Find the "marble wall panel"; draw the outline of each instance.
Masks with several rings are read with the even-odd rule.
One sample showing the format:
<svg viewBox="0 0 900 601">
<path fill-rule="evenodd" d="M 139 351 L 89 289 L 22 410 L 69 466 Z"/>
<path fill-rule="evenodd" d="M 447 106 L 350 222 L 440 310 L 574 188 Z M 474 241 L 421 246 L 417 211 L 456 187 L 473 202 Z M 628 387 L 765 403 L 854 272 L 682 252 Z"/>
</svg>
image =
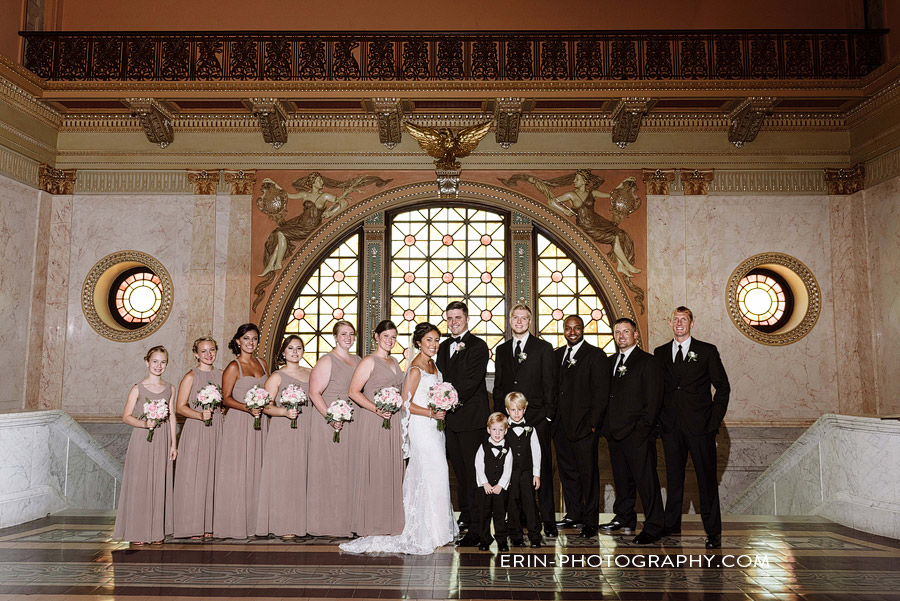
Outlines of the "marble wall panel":
<svg viewBox="0 0 900 601">
<path fill-rule="evenodd" d="M 250 196 L 233 196 L 229 202 L 227 262 L 225 266 L 225 276 L 223 326 L 223 334 L 220 346 L 225 356 L 219 360 L 223 366 L 233 358 L 225 347 L 238 326 L 248 320 L 250 315 L 251 293 L 250 285 L 251 277 L 251 214 L 252 204 Z"/>
<path fill-rule="evenodd" d="M 777 479 L 775 483 L 776 508 L 779 515 L 810 515 L 823 501 L 822 496 L 820 454 L 816 452 L 810 452 L 800 459 L 790 472 Z"/>
<path fill-rule="evenodd" d="M 211 335 L 213 331 L 213 318 L 216 248 L 216 201 L 214 196 L 195 196 L 192 226 L 188 292 L 188 325 L 186 335 L 185 354 L 188 365 L 193 365 L 192 342 L 199 337 Z"/>
<path fill-rule="evenodd" d="M 25 389 L 24 407 L 31 410 L 40 408 L 40 398 L 41 374 L 44 364 L 44 340 L 47 293 L 47 278 L 50 256 L 50 238 L 52 215 L 52 197 L 44 192 L 38 192 L 39 211 L 34 252 L 34 262 L 32 282 L 31 316 L 27 323 L 28 331 L 28 351 L 26 360 Z"/>
<path fill-rule="evenodd" d="M 234 332 L 226 333 L 225 316 L 225 293 L 227 281 L 228 265 L 228 245 L 230 238 L 230 218 L 231 196 L 217 196 L 216 201 L 216 212 L 215 216 L 216 224 L 215 258 L 213 321 L 213 335 L 219 343 L 220 353 L 218 358 L 220 366 L 226 363 L 227 352 L 223 351 L 226 346 L 226 336 Z"/>
<path fill-rule="evenodd" d="M 69 444 L 67 471 L 67 480 L 65 490 L 66 499 L 71 507 L 99 509 L 115 509 L 116 488 L 118 483 L 115 477 L 110 474 L 90 458 L 78 445 Z"/>
<path fill-rule="evenodd" d="M 655 345 L 660 344 L 671 336 L 671 330 L 666 322 L 673 308 L 687 302 L 685 271 L 685 236 L 686 230 L 684 208 L 685 196 L 648 196 L 648 239 L 649 243 L 647 304 L 648 312 L 649 341 Z"/>
</svg>

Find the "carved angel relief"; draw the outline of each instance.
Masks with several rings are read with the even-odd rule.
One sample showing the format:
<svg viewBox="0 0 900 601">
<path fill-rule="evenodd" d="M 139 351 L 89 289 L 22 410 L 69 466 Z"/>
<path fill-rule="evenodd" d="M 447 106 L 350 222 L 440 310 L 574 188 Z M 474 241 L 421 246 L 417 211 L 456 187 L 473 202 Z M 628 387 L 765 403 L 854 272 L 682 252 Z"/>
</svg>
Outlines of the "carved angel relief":
<svg viewBox="0 0 900 601">
<path fill-rule="evenodd" d="M 522 181 L 532 184 L 547 198 L 548 206 L 556 212 L 566 217 L 575 217 L 575 222 L 591 239 L 600 244 L 609 246 L 608 258 L 615 262 L 625 284 L 634 295 L 635 301 L 643 315 L 645 311 L 644 303 L 645 292 L 631 280 L 642 271 L 635 266 L 635 254 L 633 238 L 618 225 L 640 207 L 642 202 L 637 193 L 637 184 L 634 177 L 627 178 L 608 194 L 597 190 L 605 181 L 587 169 L 580 169 L 572 173 L 550 180 L 544 180 L 528 174 L 515 174 L 506 180 L 499 179 L 505 186 L 514 187 Z M 609 198 L 612 221 L 606 218 L 595 211 L 594 205 L 597 198 Z M 556 195 L 552 189 L 573 184 L 575 190 Z"/>
<path fill-rule="evenodd" d="M 278 227 L 270 233 L 265 243 L 263 262 L 265 266 L 259 277 L 263 278 L 254 289 L 255 296 L 252 306 L 254 312 L 262 299 L 266 290 L 275 278 L 278 271 L 282 269 L 284 261 L 292 255 L 300 242 L 306 239 L 322 224 L 347 208 L 349 195 L 356 190 L 373 184 L 379 188 L 392 181 L 375 176 L 364 175 L 356 176 L 344 181 L 333 180 L 315 171 L 306 176 L 295 180 L 292 185 L 297 192 L 292 194 L 287 192 L 271 179 L 264 178 L 260 194 L 256 200 L 257 208 L 275 221 Z M 303 200 L 303 212 L 296 217 L 285 220 L 288 202 L 292 200 Z M 327 187 L 340 189 L 341 193 L 337 196 L 323 190 Z"/>
</svg>

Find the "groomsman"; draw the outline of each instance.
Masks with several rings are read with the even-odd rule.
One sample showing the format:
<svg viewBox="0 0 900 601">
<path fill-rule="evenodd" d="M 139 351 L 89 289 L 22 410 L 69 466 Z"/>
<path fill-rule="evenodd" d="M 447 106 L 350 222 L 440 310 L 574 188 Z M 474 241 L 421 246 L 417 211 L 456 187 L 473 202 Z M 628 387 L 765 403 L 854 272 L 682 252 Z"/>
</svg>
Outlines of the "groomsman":
<svg viewBox="0 0 900 601">
<path fill-rule="evenodd" d="M 660 420 L 667 478 L 667 498 L 665 506 L 665 535 L 680 535 L 686 461 L 689 454 L 695 469 L 699 491 L 700 513 L 707 536 L 706 548 L 721 548 L 721 515 L 717 475 L 716 436 L 728 407 L 730 388 L 728 378 L 716 347 L 711 344 L 692 338 L 691 333 L 694 322 L 693 313 L 686 307 L 680 306 L 675 309 L 669 322 L 674 334 L 674 340 L 655 349 L 655 355 L 665 367 L 663 404 Z M 711 385 L 715 390 L 715 395 L 711 395 Z"/>
<path fill-rule="evenodd" d="M 637 347 L 636 323 L 628 318 L 620 318 L 615 322 L 614 335 L 618 351 L 613 357 L 613 368 L 607 414 L 601 429 L 608 442 L 616 494 L 614 505 L 615 518 L 610 522 L 599 527 L 602 531 L 613 532 L 618 530 L 629 531 L 636 529 L 635 493 L 640 494 L 645 516 L 643 529 L 632 541 L 637 544 L 649 544 L 661 539 L 664 526 L 663 507 L 657 470 L 656 439 L 656 427 L 662 402 L 663 388 L 662 368 L 656 358 Z"/>
<path fill-rule="evenodd" d="M 581 537 L 588 538 L 597 534 L 600 500 L 598 454 L 599 431 L 608 403 L 611 366 L 607 354 L 583 339 L 584 323 L 581 317 L 572 314 L 564 322 L 564 334 L 567 344 L 555 351 L 555 361 L 559 369 L 558 401 L 557 414 L 553 424 L 553 439 L 556 452 L 558 469 L 567 511 L 564 519 L 555 524 L 560 528 L 582 527 Z"/>
<path fill-rule="evenodd" d="M 453 385 L 459 396 L 460 405 L 456 411 L 446 414 L 446 444 L 447 454 L 457 480 L 457 500 L 460 511 L 459 525 L 461 529 L 468 529 L 472 522 L 472 513 L 474 506 L 474 492 L 476 488 L 475 457 L 478 448 L 483 441 L 485 424 L 491 412 L 485 379 L 489 357 L 489 350 L 486 342 L 468 331 L 468 308 L 465 302 L 453 301 L 446 307 L 446 318 L 450 336 L 440 344 L 436 363 L 445 380 Z M 462 539 L 461 544 L 472 546 L 479 544 L 474 533 Z"/>
<path fill-rule="evenodd" d="M 507 394 L 514 391 L 524 394 L 528 402 L 525 418 L 527 424 L 535 428 L 541 448 L 541 486 L 539 490 L 540 506 L 545 536 L 558 536 L 555 520 L 555 506 L 553 493 L 552 462 L 550 443 L 550 425 L 556 411 L 557 379 L 557 368 L 551 344 L 529 333 L 532 316 L 531 308 L 519 303 L 510 312 L 510 325 L 513 336 L 497 347 L 495 359 L 495 375 L 493 391 L 494 410 L 506 414 L 504 403 Z"/>
</svg>

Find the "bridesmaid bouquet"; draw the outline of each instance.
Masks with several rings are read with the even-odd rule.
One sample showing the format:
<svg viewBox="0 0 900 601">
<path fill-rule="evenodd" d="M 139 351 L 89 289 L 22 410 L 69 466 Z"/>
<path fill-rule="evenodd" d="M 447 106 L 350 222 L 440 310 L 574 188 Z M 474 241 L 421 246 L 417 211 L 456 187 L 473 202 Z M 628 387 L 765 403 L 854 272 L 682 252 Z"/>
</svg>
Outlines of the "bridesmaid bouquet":
<svg viewBox="0 0 900 601">
<path fill-rule="evenodd" d="M 202 411 L 215 409 L 215 407 L 222 404 L 222 392 L 220 387 L 214 384 L 210 383 L 198 392 L 196 400 L 196 408 Z M 203 420 L 206 427 L 210 426 L 213 419 Z"/>
<path fill-rule="evenodd" d="M 255 385 L 245 394 L 244 402 L 248 409 L 262 409 L 268 405 L 270 401 L 270 397 L 268 392 L 263 388 Z M 261 430 L 261 415 L 257 415 L 254 420 L 254 430 Z"/>
<path fill-rule="evenodd" d="M 162 399 L 154 400 L 147 399 L 143 406 L 143 413 L 139 418 L 144 420 L 148 419 L 155 420 L 154 426 L 150 429 L 146 440 L 151 443 L 155 429 L 161 422 L 166 420 L 169 414 L 168 406 L 166 401 Z"/>
<path fill-rule="evenodd" d="M 308 403 L 309 397 L 300 386 L 291 384 L 281 391 L 280 402 L 281 406 L 288 410 L 295 409 L 297 410 Z M 292 418 L 290 425 L 291 429 L 297 429 L 297 418 Z"/>
<path fill-rule="evenodd" d="M 427 398 L 429 402 L 429 408 L 433 411 L 439 411 L 452 412 L 458 407 L 459 403 L 458 394 L 454 387 L 448 382 L 438 382 L 430 387 L 427 393 Z M 437 419 L 437 429 L 442 432 L 445 428 L 445 422 L 441 419 Z"/>
<path fill-rule="evenodd" d="M 385 387 L 376 392 L 374 399 L 376 408 L 380 411 L 388 411 L 393 414 L 397 412 L 402 405 L 402 401 L 399 390 L 395 387 Z M 384 418 L 382 426 L 385 429 L 391 429 L 391 423 L 390 418 Z"/>
<path fill-rule="evenodd" d="M 341 422 L 343 421 L 348 422 L 352 421 L 353 410 L 350 404 L 346 400 L 339 399 L 331 403 L 326 413 L 325 418 L 327 423 Z M 333 443 L 340 443 L 340 430 L 335 430 L 333 436 Z"/>
</svg>

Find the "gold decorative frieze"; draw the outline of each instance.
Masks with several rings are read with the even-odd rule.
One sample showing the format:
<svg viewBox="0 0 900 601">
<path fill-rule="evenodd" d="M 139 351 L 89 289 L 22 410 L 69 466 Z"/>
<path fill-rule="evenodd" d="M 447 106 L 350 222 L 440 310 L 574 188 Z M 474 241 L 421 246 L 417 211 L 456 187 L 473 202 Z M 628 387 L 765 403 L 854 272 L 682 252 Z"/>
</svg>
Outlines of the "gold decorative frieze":
<svg viewBox="0 0 900 601">
<path fill-rule="evenodd" d="M 39 171 L 40 163 L 10 150 L 0 145 L 0 174 L 22 182 L 34 187 L 38 187 L 39 177 Z"/>
<path fill-rule="evenodd" d="M 684 195 L 708 195 L 709 185 L 714 179 L 714 169 L 703 170 L 697 169 L 691 170 L 683 169 L 679 172 L 684 192 Z"/>
<path fill-rule="evenodd" d="M 900 175 L 900 148 L 897 148 L 874 159 L 866 162 L 866 171 L 865 186 L 868 188 L 892 178 Z"/>
<path fill-rule="evenodd" d="M 404 107 L 402 102 L 396 98 L 374 98 L 371 102 L 367 102 L 367 105 L 377 118 L 379 140 L 381 144 L 389 149 L 391 149 L 401 141 L 402 129 L 402 119 L 404 112 Z"/>
<path fill-rule="evenodd" d="M 741 102 L 729 115 L 728 139 L 735 147 L 740 148 L 745 144 L 755 140 L 766 116 L 771 112 L 778 99 L 771 97 L 748 97 Z"/>
<path fill-rule="evenodd" d="M 74 186 L 76 179 L 76 169 L 56 169 L 42 163 L 39 168 L 39 180 L 38 184 L 39 188 L 45 192 L 56 195 L 69 195 L 74 194 Z"/>
<path fill-rule="evenodd" d="M 230 195 L 252 195 L 254 186 L 256 179 L 256 170 L 224 170 L 224 178 L 225 182 L 230 185 Z"/>
<path fill-rule="evenodd" d="M 849 195 L 863 190 L 865 186 L 865 177 L 866 171 L 864 163 L 859 163 L 850 169 L 824 169 L 827 190 L 829 195 Z"/>
<path fill-rule="evenodd" d="M 612 141 L 623 149 L 629 144 L 634 142 L 638 135 L 643 117 L 649 110 L 653 104 L 650 98 L 623 98 L 617 104 L 610 115 L 613 121 Z"/>
<path fill-rule="evenodd" d="M 253 113 L 258 119 L 265 142 L 272 145 L 276 150 L 282 147 L 287 141 L 288 134 L 287 127 L 287 116 L 289 112 L 284 102 L 275 98 L 251 98 L 249 102 Z"/>
<path fill-rule="evenodd" d="M 127 98 L 126 102 L 131 109 L 132 115 L 138 118 L 149 141 L 164 149 L 174 141 L 174 130 L 172 124 L 172 118 L 173 110 L 168 104 L 152 98 Z"/>
<path fill-rule="evenodd" d="M 670 184 L 675 180 L 675 169 L 643 169 L 643 177 L 648 195 L 670 195 Z"/>
<path fill-rule="evenodd" d="M 709 184 L 708 193 L 733 195 L 748 194 L 826 194 L 826 188 L 824 174 L 821 169 L 789 170 L 724 170 L 716 169 L 715 174 L 715 179 Z"/>
<path fill-rule="evenodd" d="M 219 179 L 219 170 L 187 170 L 187 177 L 193 188 L 193 195 L 215 195 L 217 191 Z"/>
<path fill-rule="evenodd" d="M 79 170 L 76 186 L 76 193 L 83 194 L 138 194 L 179 195 L 192 194 L 193 186 L 185 176 L 184 170 Z"/>
</svg>

